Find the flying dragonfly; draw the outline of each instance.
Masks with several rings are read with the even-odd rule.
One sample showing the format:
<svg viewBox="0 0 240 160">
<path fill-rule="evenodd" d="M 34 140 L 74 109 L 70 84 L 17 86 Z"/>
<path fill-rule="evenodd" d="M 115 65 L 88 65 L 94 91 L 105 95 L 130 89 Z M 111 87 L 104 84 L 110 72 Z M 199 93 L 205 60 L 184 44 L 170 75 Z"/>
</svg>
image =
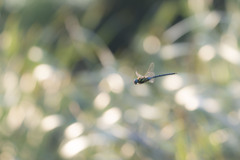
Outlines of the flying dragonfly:
<svg viewBox="0 0 240 160">
<path fill-rule="evenodd" d="M 135 86 L 137 84 L 142 84 L 146 82 L 148 82 L 153 83 L 155 78 L 161 77 L 164 76 L 173 75 L 177 73 L 169 73 L 157 75 L 155 75 L 153 71 L 154 69 L 154 63 L 152 62 L 149 67 L 148 70 L 144 76 L 143 76 L 136 71 L 136 73 L 137 77 L 134 81 Z"/>
</svg>

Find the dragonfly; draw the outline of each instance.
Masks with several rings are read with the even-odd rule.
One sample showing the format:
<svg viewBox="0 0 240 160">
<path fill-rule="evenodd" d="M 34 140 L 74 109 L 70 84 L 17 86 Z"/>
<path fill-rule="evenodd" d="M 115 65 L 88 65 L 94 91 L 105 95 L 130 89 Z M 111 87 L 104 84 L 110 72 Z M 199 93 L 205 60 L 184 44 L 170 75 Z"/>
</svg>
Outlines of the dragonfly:
<svg viewBox="0 0 240 160">
<path fill-rule="evenodd" d="M 134 81 L 135 86 L 137 84 L 142 84 L 146 82 L 148 82 L 153 83 L 155 78 L 161 77 L 164 76 L 173 75 L 177 73 L 169 73 L 157 75 L 155 75 L 153 71 L 154 69 L 154 63 L 152 62 L 149 67 L 148 70 L 144 76 L 143 76 L 136 71 L 136 73 L 137 77 Z"/>
</svg>

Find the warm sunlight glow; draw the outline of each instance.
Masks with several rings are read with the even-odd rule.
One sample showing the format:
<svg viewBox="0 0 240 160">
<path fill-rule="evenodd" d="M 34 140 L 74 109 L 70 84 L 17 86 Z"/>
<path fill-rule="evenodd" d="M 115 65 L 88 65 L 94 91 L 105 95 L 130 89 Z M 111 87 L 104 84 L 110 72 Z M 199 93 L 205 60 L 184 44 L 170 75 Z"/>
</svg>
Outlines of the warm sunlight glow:
<svg viewBox="0 0 240 160">
<path fill-rule="evenodd" d="M 186 156 L 186 160 L 198 160 L 197 156 L 198 157 L 194 152 L 188 152 Z"/>
<path fill-rule="evenodd" d="M 26 74 L 23 74 L 20 80 L 20 87 L 23 92 L 29 93 L 33 91 L 36 85 L 36 81 L 32 74 L 28 73 L 24 73 Z"/>
<path fill-rule="evenodd" d="M 185 55 L 189 53 L 189 47 L 188 45 L 190 44 L 184 43 L 178 43 L 174 44 L 162 46 L 160 53 L 159 51 L 159 56 L 161 59 L 168 60 Z"/>
<path fill-rule="evenodd" d="M 98 120 L 98 126 L 101 128 L 106 128 L 112 125 L 118 121 L 121 117 L 122 115 L 120 109 L 119 109 L 115 107 L 113 108 L 111 108 L 103 113 L 103 114 Z"/>
<path fill-rule="evenodd" d="M 81 123 L 77 122 L 75 123 L 74 123 L 68 126 L 65 130 L 65 137 L 71 139 L 71 138 L 75 138 L 79 136 L 83 133 L 84 129 L 84 127 Z"/>
<path fill-rule="evenodd" d="M 204 99 L 203 102 L 203 107 L 202 108 L 208 112 L 211 113 L 215 113 L 220 111 L 220 105 L 218 101 L 212 98 L 206 98 L 208 99 Z"/>
<path fill-rule="evenodd" d="M 162 83 L 163 87 L 167 90 L 172 90 L 170 91 L 175 90 L 176 90 L 180 88 L 181 86 L 182 88 L 183 82 L 182 76 L 181 78 L 178 74 L 173 75 L 175 76 L 168 76 L 163 78 Z"/>
<path fill-rule="evenodd" d="M 166 140 L 170 139 L 174 134 L 175 133 L 175 129 L 174 129 L 173 125 L 170 124 L 162 128 L 161 132 L 160 133 L 161 137 Z"/>
<path fill-rule="evenodd" d="M 204 61 L 209 61 L 215 57 L 216 53 L 215 49 L 210 45 L 206 45 L 202 47 L 201 47 L 198 53 L 199 58 L 203 60 Z"/>
<path fill-rule="evenodd" d="M 34 70 L 34 75 L 37 79 L 37 80 L 41 81 L 45 80 L 49 78 L 53 72 L 53 70 L 51 66 L 47 64 L 41 64 L 37 66 Z"/>
<path fill-rule="evenodd" d="M 7 124 L 9 128 L 13 131 L 20 127 L 24 119 L 25 113 L 24 108 L 20 106 L 16 106 L 12 108 L 8 114 L 7 119 Z"/>
<path fill-rule="evenodd" d="M 54 129 L 58 127 L 63 123 L 63 119 L 62 116 L 58 115 L 51 115 L 46 117 L 42 120 L 41 125 L 42 129 L 45 131 L 49 131 Z"/>
<path fill-rule="evenodd" d="M 192 111 L 198 108 L 199 107 L 199 103 L 200 103 L 198 98 L 197 97 L 196 92 L 196 88 L 193 86 L 189 86 L 187 87 L 186 87 L 177 92 L 176 96 L 175 97 L 176 102 L 181 105 L 182 105 L 188 110 Z"/>
<path fill-rule="evenodd" d="M 9 49 L 9 47 L 10 47 L 13 40 L 11 34 L 9 32 L 5 31 L 1 33 L 0 36 L 0 47 L 4 49 Z"/>
<path fill-rule="evenodd" d="M 112 74 L 107 77 L 107 81 L 112 92 L 117 93 L 121 93 L 123 91 L 124 87 L 124 82 L 122 78 L 119 74 Z"/>
<path fill-rule="evenodd" d="M 133 145 L 129 143 L 126 143 L 121 147 L 121 151 L 123 155 L 127 158 L 128 158 L 132 157 L 135 152 L 135 149 Z"/>
<path fill-rule="evenodd" d="M 89 146 L 89 142 L 87 138 L 88 137 L 81 137 L 77 138 L 69 141 L 64 144 L 60 149 L 60 154 L 63 158 L 70 159 L 71 159 L 80 152 L 85 149 Z"/>
<path fill-rule="evenodd" d="M 17 105 L 20 98 L 20 93 L 18 89 L 18 82 L 19 84 L 18 75 L 16 73 L 12 72 L 6 72 L 4 76 L 3 77 L 3 84 L 2 82 L 3 87 L 5 90 L 3 98 L 4 102 L 7 106 L 10 106 Z"/>
<path fill-rule="evenodd" d="M 103 66 L 109 66 L 113 64 L 114 64 L 115 60 L 115 59 L 111 51 L 107 49 L 103 49 L 98 52 L 97 53 L 97 57 L 98 55 L 99 59 Z"/>
<path fill-rule="evenodd" d="M 155 54 L 159 51 L 160 47 L 160 41 L 157 37 L 152 35 L 153 36 L 149 36 L 145 38 L 143 43 L 143 47 L 146 53 L 147 52 L 149 54 Z"/>
<path fill-rule="evenodd" d="M 3 78 L 3 86 L 6 91 L 10 91 L 9 92 L 14 90 L 18 84 L 18 79 L 17 75 L 13 72 L 6 72 Z"/>
<path fill-rule="evenodd" d="M 154 120 L 155 119 L 159 119 L 161 117 L 160 110 L 156 107 L 145 104 L 141 105 L 139 108 L 139 112 L 140 116 L 141 116 L 146 119 Z"/>
<path fill-rule="evenodd" d="M 200 12 L 204 10 L 205 2 L 204 0 L 188 0 L 188 5 L 190 9 L 194 12 Z"/>
<path fill-rule="evenodd" d="M 210 133 L 209 139 L 212 144 L 217 145 L 226 141 L 229 139 L 229 135 L 227 131 L 225 130 L 217 130 L 217 131 L 211 134 Z"/>
<path fill-rule="evenodd" d="M 206 16 L 204 21 L 203 22 L 204 25 L 210 29 L 212 29 L 216 27 L 219 23 L 221 19 L 221 16 L 216 12 L 214 11 L 212 12 Z"/>
<path fill-rule="evenodd" d="M 118 124 L 116 124 L 112 125 L 109 129 L 108 127 L 109 134 L 110 133 L 114 136 L 118 138 L 125 139 L 127 138 L 129 134 L 128 129 L 127 129 L 124 127 Z"/>
<path fill-rule="evenodd" d="M 32 46 L 34 47 L 31 47 L 28 53 L 28 58 L 32 61 L 37 62 L 41 61 L 43 57 L 43 53 L 42 49 L 36 46 Z"/>
<path fill-rule="evenodd" d="M 111 98 L 108 93 L 103 92 L 99 94 L 98 94 L 94 100 L 94 102 L 93 102 L 96 109 L 103 109 L 109 105 Z"/>
<path fill-rule="evenodd" d="M 220 55 L 226 60 L 233 64 L 240 65 L 240 52 L 238 50 L 227 44 L 221 44 L 220 49 Z"/>
<path fill-rule="evenodd" d="M 58 72 L 60 74 L 55 73 L 57 74 L 53 74 L 53 72 L 48 79 L 42 83 L 44 89 L 48 92 L 53 94 L 58 92 L 61 86 L 61 82 L 62 78 L 67 79 L 66 77 L 62 76 L 59 75 L 62 73 Z"/>
<path fill-rule="evenodd" d="M 150 90 L 148 85 L 142 84 L 144 85 L 133 85 L 130 90 L 130 92 L 134 95 L 142 97 L 145 97 L 149 95 L 150 94 Z"/>
</svg>

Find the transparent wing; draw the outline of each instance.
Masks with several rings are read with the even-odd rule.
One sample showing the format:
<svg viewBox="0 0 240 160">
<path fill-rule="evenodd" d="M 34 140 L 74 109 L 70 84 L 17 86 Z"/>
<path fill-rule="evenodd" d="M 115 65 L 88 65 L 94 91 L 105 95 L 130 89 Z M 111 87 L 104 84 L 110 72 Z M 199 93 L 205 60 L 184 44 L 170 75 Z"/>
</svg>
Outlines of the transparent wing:
<svg viewBox="0 0 240 160">
<path fill-rule="evenodd" d="M 153 71 L 154 69 L 154 63 L 152 62 L 149 67 L 147 73 L 146 71 L 145 77 L 151 77 L 155 75 Z"/>
<path fill-rule="evenodd" d="M 155 75 L 154 72 L 147 72 L 145 75 L 145 77 L 153 77 Z"/>
<path fill-rule="evenodd" d="M 155 82 L 154 81 L 154 78 L 153 77 L 152 79 L 148 81 L 151 83 Z"/>
<path fill-rule="evenodd" d="M 144 77 L 136 71 L 135 74 L 136 72 L 137 77 Z"/>
<path fill-rule="evenodd" d="M 154 63 L 152 62 L 149 66 L 147 73 L 148 72 L 153 72 L 154 68 Z"/>
</svg>

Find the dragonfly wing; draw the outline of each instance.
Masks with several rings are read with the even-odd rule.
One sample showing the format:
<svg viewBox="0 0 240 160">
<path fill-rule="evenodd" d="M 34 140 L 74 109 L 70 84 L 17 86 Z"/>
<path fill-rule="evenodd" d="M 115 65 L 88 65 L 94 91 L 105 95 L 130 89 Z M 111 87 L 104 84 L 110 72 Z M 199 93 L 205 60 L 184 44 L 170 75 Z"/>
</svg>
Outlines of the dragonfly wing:
<svg viewBox="0 0 240 160">
<path fill-rule="evenodd" d="M 145 75 L 145 77 L 151 77 L 155 76 L 154 72 L 147 72 Z"/>
<path fill-rule="evenodd" d="M 153 62 L 149 65 L 148 72 L 147 70 L 146 74 L 150 72 L 153 72 L 154 68 L 154 63 Z"/>
<path fill-rule="evenodd" d="M 154 78 L 152 78 L 148 81 L 151 83 L 155 82 L 154 81 Z"/>
<path fill-rule="evenodd" d="M 154 67 L 154 63 L 151 63 L 146 74 L 145 73 L 145 77 L 153 77 L 155 75 L 153 71 Z"/>
<path fill-rule="evenodd" d="M 135 74 L 136 72 L 137 77 L 144 77 L 136 71 Z"/>
</svg>

